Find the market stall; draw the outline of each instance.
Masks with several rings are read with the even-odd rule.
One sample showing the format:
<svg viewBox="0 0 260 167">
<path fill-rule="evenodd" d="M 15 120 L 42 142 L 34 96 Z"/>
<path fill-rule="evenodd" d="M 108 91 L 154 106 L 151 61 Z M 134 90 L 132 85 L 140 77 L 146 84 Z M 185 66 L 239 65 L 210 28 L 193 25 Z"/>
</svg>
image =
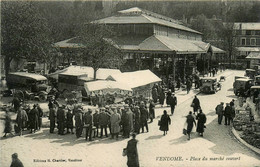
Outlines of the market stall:
<svg viewBox="0 0 260 167">
<path fill-rule="evenodd" d="M 91 99 L 91 103 L 94 105 L 99 104 L 97 105 L 103 106 L 107 104 L 111 104 L 120 102 L 124 100 L 124 97 L 128 96 L 132 96 L 132 89 L 127 85 L 114 81 L 103 80 L 100 80 L 96 81 L 88 82 L 84 83 L 84 87 L 87 94 Z"/>
<path fill-rule="evenodd" d="M 107 80 L 115 81 L 128 85 L 133 90 L 133 94 L 134 96 L 138 96 L 142 95 L 144 97 L 150 97 L 151 92 L 153 85 L 162 81 L 161 79 L 152 72 L 149 70 L 139 70 L 141 71 L 127 72 L 119 74 L 113 74 L 108 77 L 107 76 Z"/>
</svg>

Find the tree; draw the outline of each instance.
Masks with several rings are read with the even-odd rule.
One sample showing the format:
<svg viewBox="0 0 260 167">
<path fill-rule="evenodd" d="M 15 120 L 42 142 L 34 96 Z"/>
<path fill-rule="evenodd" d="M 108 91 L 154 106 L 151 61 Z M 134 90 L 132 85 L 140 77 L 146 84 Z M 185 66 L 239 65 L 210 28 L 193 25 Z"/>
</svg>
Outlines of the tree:
<svg viewBox="0 0 260 167">
<path fill-rule="evenodd" d="M 234 23 L 225 23 L 223 27 L 222 28 L 222 33 L 223 43 L 224 41 L 223 45 L 225 50 L 227 51 L 229 59 L 229 65 L 231 68 L 232 59 L 232 55 L 236 54 L 235 53 L 235 50 L 236 40 L 235 36 Z"/>
<path fill-rule="evenodd" d="M 203 14 L 196 16 L 195 18 L 191 23 L 191 27 L 196 30 L 203 33 L 203 40 L 209 40 L 216 39 L 217 37 L 216 30 L 212 22 Z"/>
<path fill-rule="evenodd" d="M 32 60 L 40 61 L 45 63 L 51 61 L 52 54 L 50 54 L 51 49 L 53 53 L 52 42 L 49 30 L 46 19 L 40 15 L 34 3 L 29 1 L 25 2 L 2 2 L 1 11 L 1 22 L 2 20 L 1 29 L 1 35 L 2 33 L 1 43 L 2 55 L 4 56 L 5 68 L 5 74 L 7 75 L 10 69 L 10 64 L 13 59 L 18 59 L 18 60 L 22 58 Z"/>
<path fill-rule="evenodd" d="M 120 66 L 124 63 L 123 54 L 120 49 L 120 47 L 113 42 L 113 39 L 117 37 L 116 36 L 112 29 L 111 29 L 104 25 L 100 25 L 92 23 L 88 24 L 86 24 L 80 32 L 78 37 L 81 42 L 83 46 L 80 50 L 82 60 L 85 65 L 93 67 L 94 71 L 94 80 L 96 80 L 96 73 L 99 68 L 120 68 Z"/>
</svg>

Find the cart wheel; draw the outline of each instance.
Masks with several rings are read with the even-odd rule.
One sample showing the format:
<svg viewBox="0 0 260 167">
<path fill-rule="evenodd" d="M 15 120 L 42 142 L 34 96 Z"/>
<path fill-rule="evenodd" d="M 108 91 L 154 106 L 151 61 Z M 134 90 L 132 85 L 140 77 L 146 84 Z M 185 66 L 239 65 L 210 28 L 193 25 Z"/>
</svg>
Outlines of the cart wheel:
<svg viewBox="0 0 260 167">
<path fill-rule="evenodd" d="M 42 102 L 47 100 L 47 96 L 45 94 L 41 93 L 40 95 L 39 93 L 39 101 L 41 101 Z"/>
</svg>

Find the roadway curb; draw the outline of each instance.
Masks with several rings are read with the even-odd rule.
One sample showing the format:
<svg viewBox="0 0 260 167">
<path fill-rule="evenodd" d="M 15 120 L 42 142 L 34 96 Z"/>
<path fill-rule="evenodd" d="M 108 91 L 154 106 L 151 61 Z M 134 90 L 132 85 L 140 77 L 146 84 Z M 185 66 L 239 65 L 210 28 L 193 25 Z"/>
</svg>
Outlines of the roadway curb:
<svg viewBox="0 0 260 167">
<path fill-rule="evenodd" d="M 234 128 L 233 126 L 231 130 L 231 131 L 234 136 L 235 136 L 238 141 L 239 139 L 240 144 L 241 143 L 249 149 L 253 151 L 259 155 L 260 155 L 260 149 L 253 146 L 249 144 L 241 138 L 240 137 L 239 135 Z"/>
</svg>

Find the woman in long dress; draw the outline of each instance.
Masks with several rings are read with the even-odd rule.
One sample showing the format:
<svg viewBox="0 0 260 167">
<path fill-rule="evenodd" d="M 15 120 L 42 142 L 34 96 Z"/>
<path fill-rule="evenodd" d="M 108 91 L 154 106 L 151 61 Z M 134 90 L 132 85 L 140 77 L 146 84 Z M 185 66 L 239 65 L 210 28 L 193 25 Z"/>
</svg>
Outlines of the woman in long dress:
<svg viewBox="0 0 260 167">
<path fill-rule="evenodd" d="M 206 122 L 206 116 L 202 111 L 200 108 L 199 113 L 197 116 L 197 121 L 198 119 L 196 132 L 198 132 L 201 137 L 203 137 L 203 134 L 205 125 L 204 125 Z"/>
<path fill-rule="evenodd" d="M 164 135 L 168 133 L 167 132 L 169 129 L 169 125 L 171 124 L 171 120 L 169 116 L 170 115 L 168 115 L 166 110 L 162 111 L 165 113 L 161 116 L 160 125 L 160 130 L 164 132 Z"/>
</svg>

